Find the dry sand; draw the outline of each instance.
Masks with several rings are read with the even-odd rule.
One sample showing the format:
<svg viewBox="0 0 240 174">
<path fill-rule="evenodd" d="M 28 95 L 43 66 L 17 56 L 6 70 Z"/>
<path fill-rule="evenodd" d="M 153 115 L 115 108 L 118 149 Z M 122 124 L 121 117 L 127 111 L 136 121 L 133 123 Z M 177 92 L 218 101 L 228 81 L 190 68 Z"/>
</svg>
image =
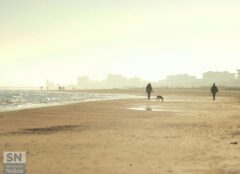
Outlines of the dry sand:
<svg viewBox="0 0 240 174">
<path fill-rule="evenodd" d="M 169 93 L 165 92 L 166 102 L 162 103 L 155 100 L 148 101 L 144 99 L 136 99 L 105 101 L 89 102 L 63 106 L 58 106 L 18 111 L 12 112 L 0 113 L 0 151 L 27 151 L 27 162 L 26 166 L 28 174 L 74 174 L 78 173 L 85 174 L 162 174 L 167 173 L 188 174 L 235 174 L 240 173 L 240 100 L 238 92 L 224 92 L 214 103 L 206 92 L 200 91 L 185 92 L 181 93 L 172 91 Z M 238 144 L 231 144 L 231 142 L 238 142 Z M 135 94 L 142 93 L 136 91 Z M 2 170 L 2 165 L 0 165 L 0 170 Z M 118 90 L 114 92 L 122 92 Z"/>
</svg>

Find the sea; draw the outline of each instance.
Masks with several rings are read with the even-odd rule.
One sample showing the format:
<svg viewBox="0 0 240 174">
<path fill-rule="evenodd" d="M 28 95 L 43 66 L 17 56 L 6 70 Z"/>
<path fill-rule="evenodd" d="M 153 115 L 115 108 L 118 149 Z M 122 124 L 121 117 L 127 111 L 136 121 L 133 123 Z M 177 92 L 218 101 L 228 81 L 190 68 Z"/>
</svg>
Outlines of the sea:
<svg viewBox="0 0 240 174">
<path fill-rule="evenodd" d="M 58 91 L 49 91 L 27 90 L 0 90 L 0 112 L 19 110 L 32 108 L 36 108 L 50 106 L 62 105 L 80 102 L 94 101 L 103 100 L 126 99 L 140 98 L 138 96 L 123 94 L 119 94 L 97 93 L 78 92 L 70 91 L 72 92 Z"/>
</svg>

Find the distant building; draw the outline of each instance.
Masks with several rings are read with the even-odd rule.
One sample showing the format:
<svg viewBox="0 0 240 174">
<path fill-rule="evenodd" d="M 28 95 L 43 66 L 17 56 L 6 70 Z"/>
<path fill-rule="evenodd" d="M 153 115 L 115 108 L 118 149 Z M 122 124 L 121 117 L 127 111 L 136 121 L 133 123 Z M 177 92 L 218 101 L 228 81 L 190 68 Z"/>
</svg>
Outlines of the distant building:
<svg viewBox="0 0 240 174">
<path fill-rule="evenodd" d="M 238 69 L 237 72 L 237 80 L 240 80 L 240 69 Z"/>
<path fill-rule="evenodd" d="M 136 77 L 130 79 L 120 75 L 109 74 L 105 80 L 99 81 L 90 80 L 89 78 L 85 76 L 81 76 L 77 78 L 77 88 L 80 89 L 106 89 L 121 88 L 125 88 L 144 87 L 146 84 L 146 82 Z"/>
<path fill-rule="evenodd" d="M 220 85 L 223 85 L 228 86 L 228 84 L 231 84 L 235 79 L 235 73 L 230 73 L 226 71 L 224 72 L 216 72 L 210 71 L 203 74 L 203 76 L 202 81 L 204 85 L 211 85 L 212 83 L 216 83 Z"/>
<path fill-rule="evenodd" d="M 91 83 L 90 79 L 86 76 L 81 76 L 77 78 L 77 88 L 80 89 L 86 89 L 90 87 L 90 83 Z"/>
<path fill-rule="evenodd" d="M 47 80 L 46 83 L 46 89 L 57 89 L 59 87 L 53 82 L 51 82 Z"/>
<path fill-rule="evenodd" d="M 167 76 L 167 78 L 165 82 L 165 86 L 167 84 L 168 87 L 193 87 L 198 85 L 199 84 L 199 80 L 194 76 L 192 76 L 185 74 L 181 74 L 179 75 L 173 75 Z"/>
</svg>

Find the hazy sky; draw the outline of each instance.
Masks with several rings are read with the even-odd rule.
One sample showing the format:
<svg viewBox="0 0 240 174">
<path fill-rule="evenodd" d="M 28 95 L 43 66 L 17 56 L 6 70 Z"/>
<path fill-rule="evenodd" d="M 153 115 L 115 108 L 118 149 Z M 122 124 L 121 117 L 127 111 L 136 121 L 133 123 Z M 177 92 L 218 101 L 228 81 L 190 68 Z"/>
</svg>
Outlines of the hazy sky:
<svg viewBox="0 0 240 174">
<path fill-rule="evenodd" d="M 104 79 L 108 73 L 119 74 L 129 77 L 137 76 L 149 80 L 159 80 L 170 74 L 186 73 L 200 77 L 202 72 L 210 70 L 226 70 L 233 72 L 240 67 L 240 0 L 234 0 L 108 0 L 0 0 L 0 86 L 9 85 L 25 86 L 30 85 L 41 85 L 47 79 L 62 83 L 75 83 L 77 76 L 86 75 L 93 79 Z"/>
</svg>

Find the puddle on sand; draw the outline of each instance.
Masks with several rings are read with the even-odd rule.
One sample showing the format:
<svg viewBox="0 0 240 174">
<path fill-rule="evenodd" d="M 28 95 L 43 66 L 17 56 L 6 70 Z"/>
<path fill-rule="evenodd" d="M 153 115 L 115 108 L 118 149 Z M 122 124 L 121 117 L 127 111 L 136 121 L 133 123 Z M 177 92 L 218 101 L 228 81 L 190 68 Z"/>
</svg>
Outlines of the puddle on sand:
<svg viewBox="0 0 240 174">
<path fill-rule="evenodd" d="M 134 106 L 136 107 L 131 107 L 127 109 L 142 111 L 151 111 L 166 112 L 182 112 L 180 111 L 174 110 L 170 110 L 159 108 L 159 106 Z"/>
<path fill-rule="evenodd" d="M 163 111 L 161 112 L 166 111 L 168 110 L 159 109 L 147 108 L 143 108 L 134 107 L 130 108 L 127 108 L 133 110 L 146 111 Z"/>
<path fill-rule="evenodd" d="M 163 109 L 155 107 L 149 106 L 140 106 L 136 107 L 133 107 L 127 108 L 132 110 L 147 111 L 156 111 L 165 112 L 163 111 L 167 112 L 168 110 Z"/>
</svg>

